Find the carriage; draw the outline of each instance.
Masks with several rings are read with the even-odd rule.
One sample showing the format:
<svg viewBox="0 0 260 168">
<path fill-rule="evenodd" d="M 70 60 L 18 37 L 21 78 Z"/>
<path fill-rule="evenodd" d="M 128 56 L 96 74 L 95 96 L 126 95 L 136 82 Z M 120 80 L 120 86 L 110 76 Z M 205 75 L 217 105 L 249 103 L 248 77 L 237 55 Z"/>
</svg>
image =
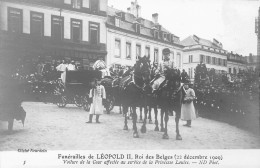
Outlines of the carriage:
<svg viewBox="0 0 260 168">
<path fill-rule="evenodd" d="M 66 106 L 68 104 L 74 104 L 78 107 L 82 107 L 85 109 L 84 110 L 88 111 L 90 107 L 89 101 L 89 97 L 88 95 L 91 88 L 90 83 L 94 78 L 100 79 L 101 77 L 101 73 L 100 71 L 90 70 L 85 70 L 83 71 L 68 71 L 64 72 L 65 74 L 65 79 L 64 83 L 60 78 L 58 81 L 55 88 L 54 94 L 56 98 L 55 97 L 55 102 L 57 106 L 61 108 Z"/>
</svg>

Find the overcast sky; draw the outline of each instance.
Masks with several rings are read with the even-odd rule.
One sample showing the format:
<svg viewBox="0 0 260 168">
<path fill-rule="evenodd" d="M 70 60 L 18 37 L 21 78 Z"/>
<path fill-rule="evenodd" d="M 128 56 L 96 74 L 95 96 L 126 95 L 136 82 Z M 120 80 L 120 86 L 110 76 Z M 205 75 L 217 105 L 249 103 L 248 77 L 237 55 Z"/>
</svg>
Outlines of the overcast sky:
<svg viewBox="0 0 260 168">
<path fill-rule="evenodd" d="M 152 13 L 159 13 L 159 23 L 174 34 L 180 37 L 181 40 L 193 34 L 206 39 L 211 40 L 215 38 L 223 44 L 224 49 L 235 52 L 239 54 L 248 55 L 250 52 L 256 55 L 257 49 L 257 38 L 255 32 L 255 19 L 258 15 L 258 9 L 260 5 L 260 0 L 138 0 L 139 5 L 141 5 L 141 16 L 146 19 L 152 20 Z M 121 10 L 126 11 L 127 7 L 130 7 L 132 0 L 108 0 L 109 5 Z"/>
</svg>

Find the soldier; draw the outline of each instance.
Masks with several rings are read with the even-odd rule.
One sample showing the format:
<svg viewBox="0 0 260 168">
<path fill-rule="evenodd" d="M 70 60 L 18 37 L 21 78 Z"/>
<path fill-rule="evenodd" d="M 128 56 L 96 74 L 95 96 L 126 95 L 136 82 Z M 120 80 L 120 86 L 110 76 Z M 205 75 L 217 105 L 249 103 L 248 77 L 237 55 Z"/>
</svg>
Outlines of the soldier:
<svg viewBox="0 0 260 168">
<path fill-rule="evenodd" d="M 165 48 L 164 50 L 163 48 L 163 54 L 164 58 L 163 56 L 164 59 L 162 63 L 161 63 L 159 67 L 160 67 L 160 69 L 161 73 L 162 73 L 168 69 L 173 69 L 174 67 L 174 63 L 171 61 L 169 55 L 170 57 L 170 50 L 169 48 Z"/>
<path fill-rule="evenodd" d="M 189 77 L 186 71 L 183 69 L 181 75 L 181 79 L 182 83 L 186 83 L 189 79 Z"/>
</svg>

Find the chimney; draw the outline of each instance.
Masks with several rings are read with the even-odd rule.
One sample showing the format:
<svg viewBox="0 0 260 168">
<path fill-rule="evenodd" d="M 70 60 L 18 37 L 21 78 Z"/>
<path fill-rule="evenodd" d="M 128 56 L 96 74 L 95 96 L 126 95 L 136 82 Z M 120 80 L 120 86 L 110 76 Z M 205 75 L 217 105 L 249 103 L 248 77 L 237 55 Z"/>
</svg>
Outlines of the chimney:
<svg viewBox="0 0 260 168">
<path fill-rule="evenodd" d="M 152 17 L 154 24 L 158 24 L 158 13 L 154 13 L 153 15 L 152 13 Z"/>
<path fill-rule="evenodd" d="M 249 53 L 249 56 L 252 56 L 252 53 Z"/>
<path fill-rule="evenodd" d="M 141 17 L 141 6 L 139 5 L 136 6 L 137 10 L 137 18 Z"/>
<path fill-rule="evenodd" d="M 134 9 L 135 11 L 134 6 L 134 2 L 131 2 L 131 8 L 130 6 L 131 10 L 131 14 L 135 15 L 134 14 Z"/>
<path fill-rule="evenodd" d="M 129 13 L 131 13 L 131 8 L 129 6 L 127 9 L 128 14 Z"/>
</svg>

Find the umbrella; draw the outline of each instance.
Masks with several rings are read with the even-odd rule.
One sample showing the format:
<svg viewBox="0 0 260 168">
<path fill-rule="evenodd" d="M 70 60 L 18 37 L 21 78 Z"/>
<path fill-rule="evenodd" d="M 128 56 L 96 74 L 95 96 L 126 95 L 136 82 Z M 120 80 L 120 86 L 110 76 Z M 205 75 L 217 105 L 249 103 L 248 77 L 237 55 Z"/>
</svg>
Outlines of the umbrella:
<svg viewBox="0 0 260 168">
<path fill-rule="evenodd" d="M 94 63 L 93 68 L 94 69 L 101 69 L 99 68 L 103 69 L 107 68 L 106 63 L 102 60 L 98 60 Z"/>
</svg>

